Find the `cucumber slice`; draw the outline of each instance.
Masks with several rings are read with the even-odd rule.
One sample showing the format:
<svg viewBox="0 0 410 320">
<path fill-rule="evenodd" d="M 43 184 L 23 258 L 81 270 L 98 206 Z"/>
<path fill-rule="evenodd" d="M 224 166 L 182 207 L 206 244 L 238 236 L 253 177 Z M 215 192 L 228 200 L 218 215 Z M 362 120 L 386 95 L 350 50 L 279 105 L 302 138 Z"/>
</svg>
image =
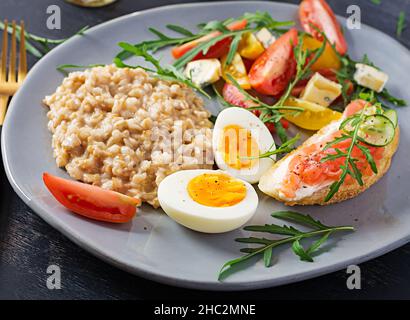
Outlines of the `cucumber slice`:
<svg viewBox="0 0 410 320">
<path fill-rule="evenodd" d="M 393 122 L 389 118 L 384 115 L 371 115 L 366 117 L 360 127 L 358 134 L 358 136 L 364 140 L 368 144 L 372 146 L 381 147 L 385 146 L 392 142 L 395 134 L 395 130 Z"/>
<path fill-rule="evenodd" d="M 396 129 L 398 122 L 398 116 L 396 111 L 392 109 L 389 109 L 385 111 L 383 115 L 390 119 Z"/>
</svg>

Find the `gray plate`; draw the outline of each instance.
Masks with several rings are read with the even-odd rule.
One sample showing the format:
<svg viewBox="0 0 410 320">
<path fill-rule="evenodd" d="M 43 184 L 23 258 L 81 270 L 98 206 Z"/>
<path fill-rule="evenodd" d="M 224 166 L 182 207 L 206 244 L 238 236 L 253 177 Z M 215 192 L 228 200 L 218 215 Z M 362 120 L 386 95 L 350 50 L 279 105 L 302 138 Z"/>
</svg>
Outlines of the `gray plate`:
<svg viewBox="0 0 410 320">
<path fill-rule="evenodd" d="M 131 14 L 111 21 L 91 29 L 85 36 L 73 38 L 55 49 L 34 66 L 23 86 L 12 100 L 2 135 L 2 150 L 5 167 L 10 182 L 20 197 L 47 222 L 82 247 L 104 260 L 132 273 L 151 279 L 173 285 L 201 289 L 230 290 L 241 290 L 274 286 L 310 278 L 337 270 L 378 256 L 406 243 L 410 235 L 410 218 L 409 195 L 410 168 L 408 164 L 410 157 L 410 126 L 408 122 L 410 109 L 404 108 L 399 111 L 401 123 L 401 145 L 393 161 L 391 170 L 380 182 L 355 199 L 327 207 L 308 207 L 295 209 L 305 213 L 309 213 L 331 225 L 353 224 L 357 229 L 355 233 L 341 235 L 333 240 L 316 259 L 314 263 L 301 262 L 288 250 L 280 249 L 274 252 L 275 266 L 265 269 L 260 261 L 246 269 L 236 273 L 221 283 L 217 281 L 217 273 L 224 262 L 239 255 L 239 247 L 233 239 L 244 234 L 239 230 L 225 234 L 207 235 L 193 232 L 175 223 L 160 211 L 144 206 L 138 217 L 128 224 L 116 225 L 94 222 L 69 213 L 52 198 L 43 185 L 41 175 L 45 171 L 61 176 L 68 177 L 64 171 L 56 167 L 52 154 L 50 134 L 47 130 L 46 110 L 41 103 L 42 97 L 53 92 L 64 77 L 54 69 L 59 64 L 72 63 L 76 64 L 109 63 L 117 52 L 116 43 L 120 41 L 136 42 L 153 37 L 146 29 L 153 26 L 165 31 L 163 26 L 169 23 L 180 24 L 182 20 L 185 26 L 192 28 L 199 22 L 238 16 L 247 11 L 267 10 L 278 20 L 297 19 L 297 7 L 293 5 L 263 2 L 220 3 L 170 6 Z M 361 30 L 347 30 L 346 35 L 352 56 L 357 59 L 364 53 L 391 75 L 388 86 L 393 93 L 410 101 L 410 93 L 406 88 L 410 80 L 410 56 L 408 50 L 383 33 L 363 25 Z M 258 212 L 250 222 L 259 224 L 273 221 L 268 215 L 273 211 L 283 209 L 284 205 L 261 195 Z M 209 102 L 209 107 L 214 110 L 215 104 Z M 169 59 L 169 54 L 165 53 L 165 59 Z"/>
</svg>

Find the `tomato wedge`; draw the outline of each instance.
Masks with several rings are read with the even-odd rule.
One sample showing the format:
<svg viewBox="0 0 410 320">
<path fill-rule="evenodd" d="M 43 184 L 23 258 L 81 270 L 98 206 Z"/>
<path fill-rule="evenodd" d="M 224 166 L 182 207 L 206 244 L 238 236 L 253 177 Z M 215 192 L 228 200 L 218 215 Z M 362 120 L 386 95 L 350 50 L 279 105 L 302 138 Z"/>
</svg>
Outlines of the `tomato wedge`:
<svg viewBox="0 0 410 320">
<path fill-rule="evenodd" d="M 135 216 L 136 210 L 136 206 L 141 204 L 141 200 L 137 199 L 109 190 L 79 182 L 65 179 L 47 173 L 43 173 L 43 180 L 48 189 L 61 204 L 68 209 L 73 212 L 91 219 L 102 221 L 117 223 L 124 223 L 129 221 Z"/>
<path fill-rule="evenodd" d="M 293 51 L 293 47 L 298 43 L 298 33 L 296 29 L 292 28 L 273 43 L 253 64 L 249 73 L 249 79 L 252 87 L 260 93 L 274 96 L 280 94 L 286 87 L 296 72 L 296 62 Z"/>
<path fill-rule="evenodd" d="M 323 41 L 323 38 L 316 28 L 324 32 L 324 33 L 331 43 L 335 45 L 337 51 L 342 55 L 346 54 L 348 47 L 347 43 L 343 35 L 341 27 L 336 18 L 335 14 L 325 0 L 303 0 L 299 7 L 299 17 L 304 30 L 318 40 Z"/>
<path fill-rule="evenodd" d="M 256 105 L 256 103 L 252 101 L 247 100 L 243 94 L 233 85 L 226 82 L 222 90 L 222 94 L 225 100 L 231 104 L 237 106 L 244 108 L 248 108 Z M 265 123 L 266 127 L 268 128 L 271 133 L 275 133 L 276 131 L 274 123 Z M 289 127 L 289 123 L 286 119 L 281 119 L 282 126 L 286 129 Z M 255 115 L 259 117 L 261 111 L 257 110 L 251 110 Z"/>
<path fill-rule="evenodd" d="M 212 45 L 206 54 L 200 53 L 195 56 L 193 60 L 201 59 L 205 59 L 218 58 L 225 54 L 229 51 L 229 47 L 232 40 L 230 36 Z M 221 34 L 218 30 L 195 40 L 185 43 L 179 46 L 173 48 L 171 52 L 174 58 L 177 59 L 179 58 L 202 42 L 207 41 Z M 238 20 L 240 21 L 235 21 L 228 25 L 227 28 L 232 31 L 240 30 L 245 28 L 247 24 L 247 20 Z"/>
</svg>

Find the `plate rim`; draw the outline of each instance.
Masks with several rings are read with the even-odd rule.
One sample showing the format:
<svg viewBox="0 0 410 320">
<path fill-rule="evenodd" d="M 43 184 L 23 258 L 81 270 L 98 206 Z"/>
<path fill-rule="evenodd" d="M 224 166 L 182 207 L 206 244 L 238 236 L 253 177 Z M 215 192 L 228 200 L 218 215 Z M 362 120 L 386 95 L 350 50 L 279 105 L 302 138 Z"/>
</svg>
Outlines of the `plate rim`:
<svg viewBox="0 0 410 320">
<path fill-rule="evenodd" d="M 340 262 L 315 269 L 301 272 L 296 275 L 290 275 L 279 278 L 263 279 L 257 281 L 223 282 L 213 282 L 197 280 L 190 280 L 179 278 L 175 278 L 142 268 L 141 265 L 132 265 L 119 259 L 114 258 L 98 248 L 83 238 L 81 234 L 77 232 L 66 224 L 60 223 L 56 220 L 27 196 L 17 183 L 14 177 L 14 173 L 8 160 L 6 141 L 10 124 L 9 117 L 6 116 L 1 135 L 1 149 L 4 167 L 7 177 L 14 190 L 21 199 L 42 219 L 83 249 L 100 259 L 120 269 L 135 275 L 164 284 L 198 290 L 231 291 L 238 291 L 274 287 L 297 282 L 309 279 L 340 270 L 353 263 L 358 264 L 380 256 L 410 242 L 410 230 L 408 235 L 400 238 L 376 250 Z M 123 15 L 94 26 L 87 30 L 88 32 L 117 23 L 119 21 L 144 14 L 148 14 L 169 9 L 179 8 L 200 7 L 205 7 L 219 5 L 226 5 L 228 1 L 218 1 L 214 2 L 206 1 L 208 2 L 194 3 L 173 4 L 137 11 Z M 76 40 L 78 36 L 74 36 L 42 57 L 30 70 L 26 79 L 30 80 L 30 75 L 41 66 L 43 60 L 50 55 L 57 54 L 60 48 Z M 397 40 L 384 32 L 375 28 L 362 23 L 362 26 L 370 31 L 375 32 L 394 41 L 406 54 L 410 54 L 410 50 Z M 234 4 L 239 6 L 243 3 L 262 4 L 266 5 L 299 8 L 296 4 L 266 1 L 239 1 Z M 9 112 L 14 109 L 15 102 L 21 94 L 20 90 L 11 101 L 9 107 Z M 338 20 L 346 18 L 338 16 Z"/>
</svg>

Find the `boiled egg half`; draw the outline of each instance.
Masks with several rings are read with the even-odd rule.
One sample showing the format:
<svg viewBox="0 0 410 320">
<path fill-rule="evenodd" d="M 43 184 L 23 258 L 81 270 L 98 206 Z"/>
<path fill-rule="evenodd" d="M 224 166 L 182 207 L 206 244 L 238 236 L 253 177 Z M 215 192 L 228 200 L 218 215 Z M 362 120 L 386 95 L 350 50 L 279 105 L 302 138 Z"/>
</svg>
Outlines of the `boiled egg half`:
<svg viewBox="0 0 410 320">
<path fill-rule="evenodd" d="M 236 177 L 244 180 L 250 183 L 254 183 L 258 182 L 263 173 L 271 167 L 275 157 L 258 159 L 258 156 L 270 150 L 274 150 L 275 146 L 274 139 L 265 124 L 256 116 L 248 110 L 237 107 L 230 107 L 220 112 L 215 123 L 212 140 L 215 161 L 218 167 Z"/>
<path fill-rule="evenodd" d="M 248 221 L 254 214 L 257 208 L 258 202 L 258 197 L 253 187 L 245 181 L 239 180 L 228 173 L 218 170 L 207 170 L 198 169 L 194 170 L 184 170 L 176 172 L 164 178 L 161 182 L 158 189 L 158 199 L 161 206 L 168 216 L 182 225 L 193 230 L 208 233 L 218 233 L 227 232 L 240 227 Z"/>
</svg>

